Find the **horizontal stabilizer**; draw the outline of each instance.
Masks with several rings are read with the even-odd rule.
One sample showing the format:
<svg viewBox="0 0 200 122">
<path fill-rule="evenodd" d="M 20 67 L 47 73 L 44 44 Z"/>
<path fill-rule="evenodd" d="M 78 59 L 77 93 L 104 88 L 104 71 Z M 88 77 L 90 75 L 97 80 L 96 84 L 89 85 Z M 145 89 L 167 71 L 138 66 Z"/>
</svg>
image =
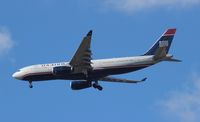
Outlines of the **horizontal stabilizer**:
<svg viewBox="0 0 200 122">
<path fill-rule="evenodd" d="M 182 62 L 182 60 L 176 59 L 170 58 L 172 59 L 167 59 L 163 61 L 177 62 Z"/>
<path fill-rule="evenodd" d="M 127 83 L 135 83 L 142 82 L 146 81 L 147 78 L 145 78 L 141 80 L 130 80 L 118 78 L 110 77 L 105 77 L 99 80 L 101 81 L 110 82 L 114 82 Z"/>
</svg>

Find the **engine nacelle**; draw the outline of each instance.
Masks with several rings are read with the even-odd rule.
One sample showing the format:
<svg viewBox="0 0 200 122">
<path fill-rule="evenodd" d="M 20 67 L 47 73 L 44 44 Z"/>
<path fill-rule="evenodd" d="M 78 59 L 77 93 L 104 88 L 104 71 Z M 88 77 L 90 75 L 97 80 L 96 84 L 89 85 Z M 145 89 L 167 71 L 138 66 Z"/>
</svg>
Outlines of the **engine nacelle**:
<svg viewBox="0 0 200 122">
<path fill-rule="evenodd" d="M 72 90 L 79 90 L 91 87 L 92 86 L 91 82 L 83 81 L 72 81 L 70 85 Z"/>
<path fill-rule="evenodd" d="M 58 67 L 54 67 L 53 70 L 53 74 L 56 75 L 62 75 L 69 74 L 71 71 L 71 67 L 65 66 L 56 66 Z"/>
</svg>

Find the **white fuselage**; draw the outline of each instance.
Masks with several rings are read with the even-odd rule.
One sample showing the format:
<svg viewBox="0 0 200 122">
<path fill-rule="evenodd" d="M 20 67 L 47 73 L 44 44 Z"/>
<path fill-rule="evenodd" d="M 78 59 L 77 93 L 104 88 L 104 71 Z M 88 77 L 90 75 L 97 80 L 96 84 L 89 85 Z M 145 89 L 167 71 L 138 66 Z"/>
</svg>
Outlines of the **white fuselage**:
<svg viewBox="0 0 200 122">
<path fill-rule="evenodd" d="M 92 60 L 92 68 L 93 68 L 90 74 L 91 76 L 92 79 L 93 77 L 93 76 L 98 78 L 103 77 L 110 75 L 112 75 L 126 73 L 138 70 L 152 65 L 159 62 L 154 61 L 153 56 L 154 55 L 149 55 L 151 56 L 137 56 L 133 57 L 117 58 L 108 59 Z M 53 80 L 58 79 L 75 80 L 79 80 L 83 79 L 83 76 L 80 74 L 72 74 L 74 73 L 65 74 L 65 76 L 55 76 L 53 73 L 53 68 L 55 67 L 62 66 L 71 67 L 69 64 L 69 62 L 63 62 L 59 63 L 41 64 L 40 64 L 28 66 L 21 69 L 14 73 L 13 75 L 16 79 L 30 81 L 34 81 Z"/>
</svg>

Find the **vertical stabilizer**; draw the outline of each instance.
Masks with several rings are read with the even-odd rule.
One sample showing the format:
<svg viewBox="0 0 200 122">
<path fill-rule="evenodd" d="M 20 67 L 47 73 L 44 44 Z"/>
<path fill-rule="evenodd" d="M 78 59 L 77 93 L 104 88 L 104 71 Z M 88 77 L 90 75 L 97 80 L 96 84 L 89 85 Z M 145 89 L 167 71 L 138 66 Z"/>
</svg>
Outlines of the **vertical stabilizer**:
<svg viewBox="0 0 200 122">
<path fill-rule="evenodd" d="M 172 41 L 176 32 L 176 29 L 174 28 L 170 29 L 169 29 L 165 31 L 162 35 L 156 42 L 144 55 L 157 55 L 158 57 L 162 56 L 166 56 L 166 54 L 168 54 Z"/>
</svg>

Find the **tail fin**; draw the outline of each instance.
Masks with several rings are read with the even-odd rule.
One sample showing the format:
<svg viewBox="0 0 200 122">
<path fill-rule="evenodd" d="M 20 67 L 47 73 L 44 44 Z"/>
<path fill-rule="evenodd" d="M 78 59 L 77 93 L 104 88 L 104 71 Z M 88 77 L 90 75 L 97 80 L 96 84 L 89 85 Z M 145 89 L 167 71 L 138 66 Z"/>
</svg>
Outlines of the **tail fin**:
<svg viewBox="0 0 200 122">
<path fill-rule="evenodd" d="M 165 54 L 168 54 L 172 41 L 176 32 L 176 30 L 177 29 L 174 28 L 166 30 L 163 34 L 156 42 L 144 55 L 155 55 L 155 57 L 158 56 L 158 57 L 162 56 L 162 57 L 167 55 Z"/>
</svg>

